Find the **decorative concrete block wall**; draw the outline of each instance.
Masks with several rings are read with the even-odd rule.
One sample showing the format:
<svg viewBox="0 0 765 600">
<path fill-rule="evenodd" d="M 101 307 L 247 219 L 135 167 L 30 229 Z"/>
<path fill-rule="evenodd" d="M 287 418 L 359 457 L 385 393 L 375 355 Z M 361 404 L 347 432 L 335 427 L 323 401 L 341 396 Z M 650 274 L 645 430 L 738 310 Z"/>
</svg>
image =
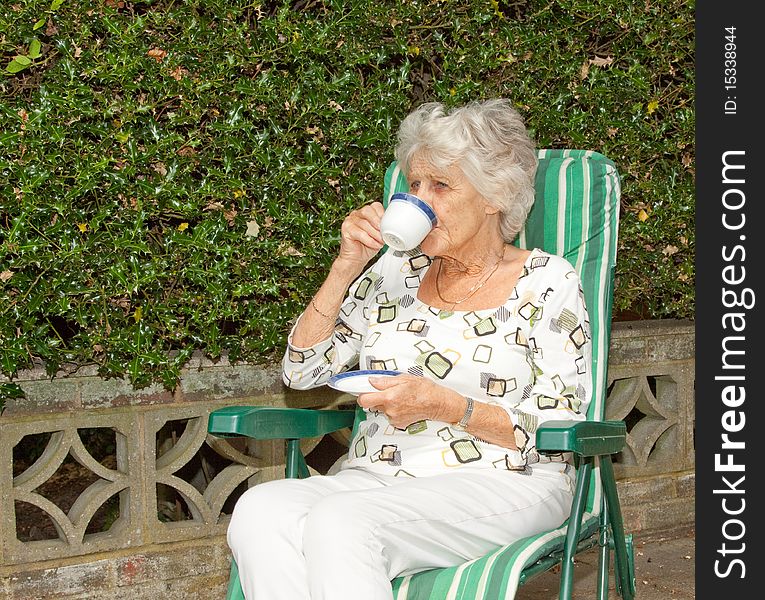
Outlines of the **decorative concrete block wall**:
<svg viewBox="0 0 765 600">
<path fill-rule="evenodd" d="M 662 320 L 618 323 L 613 326 L 608 375 L 609 391 L 606 403 L 606 419 L 625 419 L 628 429 L 627 448 L 616 457 L 615 470 L 627 530 L 635 532 L 664 530 L 694 525 L 695 516 L 695 457 L 694 442 L 695 420 L 695 338 L 693 325 L 683 321 Z"/>
<path fill-rule="evenodd" d="M 124 598 L 139 599 L 154 597 L 214 599 L 224 597 L 230 558 L 225 543 L 225 529 L 235 501 L 247 487 L 283 475 L 284 459 L 282 443 L 218 439 L 206 434 L 207 416 L 216 408 L 234 403 L 318 408 L 353 402 L 353 398 L 325 388 L 302 393 L 284 389 L 277 368 L 196 359 L 185 368 L 179 388 L 171 393 L 157 386 L 135 391 L 126 381 L 100 379 L 92 367 L 81 368 L 49 379 L 41 368 L 26 372 L 14 380 L 23 388 L 27 398 L 10 402 L 0 420 L 0 598 Z M 628 427 L 628 447 L 615 460 L 627 531 L 660 530 L 693 524 L 694 331 L 691 323 L 671 321 L 615 323 L 612 334 L 607 418 L 626 420 Z M 21 449 L 37 448 L 34 464 L 20 464 Z M 310 451 L 320 440 L 306 440 L 303 450 Z M 93 439 L 108 441 L 106 449 L 93 445 Z"/>
</svg>

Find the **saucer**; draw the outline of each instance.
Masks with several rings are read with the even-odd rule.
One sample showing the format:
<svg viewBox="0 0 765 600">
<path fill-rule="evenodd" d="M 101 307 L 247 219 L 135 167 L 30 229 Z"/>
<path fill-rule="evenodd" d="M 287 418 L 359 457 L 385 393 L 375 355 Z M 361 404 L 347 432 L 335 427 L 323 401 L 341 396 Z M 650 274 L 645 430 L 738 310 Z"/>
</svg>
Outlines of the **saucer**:
<svg viewBox="0 0 765 600">
<path fill-rule="evenodd" d="M 397 376 L 402 373 L 400 371 L 382 370 L 358 370 L 338 374 L 333 376 L 329 379 L 328 384 L 333 389 L 355 395 L 363 393 L 375 392 L 379 391 L 369 383 L 369 377 Z"/>
</svg>

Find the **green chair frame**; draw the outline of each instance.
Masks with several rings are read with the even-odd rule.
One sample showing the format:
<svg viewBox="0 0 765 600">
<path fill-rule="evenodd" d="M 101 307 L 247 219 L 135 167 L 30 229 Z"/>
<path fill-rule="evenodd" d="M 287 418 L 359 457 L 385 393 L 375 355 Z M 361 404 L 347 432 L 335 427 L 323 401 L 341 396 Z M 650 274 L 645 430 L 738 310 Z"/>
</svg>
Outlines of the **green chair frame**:
<svg viewBox="0 0 765 600">
<path fill-rule="evenodd" d="M 392 583 L 395 600 L 441 600 L 448 597 L 465 600 L 512 600 L 521 584 L 560 564 L 560 600 L 572 598 L 575 555 L 598 545 L 597 599 L 608 599 L 611 557 L 613 553 L 615 588 L 624 600 L 633 600 L 635 593 L 634 559 L 631 534 L 625 534 L 611 457 L 624 449 L 627 428 L 623 421 L 604 421 L 604 414 L 619 214 L 620 178 L 613 161 L 594 151 L 567 150 L 540 150 L 536 182 L 536 201 L 515 244 L 523 248 L 537 247 L 568 259 L 580 276 L 588 308 L 593 344 L 593 394 L 586 421 L 548 421 L 538 428 L 536 440 L 539 452 L 574 452 L 577 471 L 577 482 L 569 518 L 561 527 L 520 540 L 461 566 L 427 571 L 395 579 Z M 245 406 L 229 406 L 210 413 L 207 431 L 216 436 L 244 436 L 257 439 L 284 439 L 286 444 L 285 473 L 286 478 L 309 477 L 309 470 L 300 448 L 300 439 L 320 437 L 345 428 L 355 429 L 364 417 L 363 410 L 322 410 Z M 384 201 L 396 192 L 409 188 L 395 161 L 385 171 Z M 232 560 L 227 600 L 243 600 L 236 563 Z"/>
</svg>

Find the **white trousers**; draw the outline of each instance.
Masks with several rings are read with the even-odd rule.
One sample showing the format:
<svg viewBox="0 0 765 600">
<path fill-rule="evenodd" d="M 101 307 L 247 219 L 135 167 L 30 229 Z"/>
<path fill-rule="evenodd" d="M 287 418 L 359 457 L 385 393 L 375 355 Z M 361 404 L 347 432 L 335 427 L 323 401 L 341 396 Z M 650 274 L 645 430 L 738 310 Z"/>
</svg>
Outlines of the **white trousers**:
<svg viewBox="0 0 765 600">
<path fill-rule="evenodd" d="M 433 477 L 403 478 L 374 474 L 358 469 L 341 470 L 336 475 L 273 481 L 254 486 L 242 495 L 235 507 L 228 530 L 228 542 L 238 567 L 246 600 L 393 600 L 390 579 L 431 568 L 457 565 L 526 536 L 560 525 L 568 516 L 572 495 L 570 479 L 560 471 L 564 465 L 555 465 L 555 470 L 536 468 L 531 476 L 506 471 L 462 469 Z"/>
</svg>

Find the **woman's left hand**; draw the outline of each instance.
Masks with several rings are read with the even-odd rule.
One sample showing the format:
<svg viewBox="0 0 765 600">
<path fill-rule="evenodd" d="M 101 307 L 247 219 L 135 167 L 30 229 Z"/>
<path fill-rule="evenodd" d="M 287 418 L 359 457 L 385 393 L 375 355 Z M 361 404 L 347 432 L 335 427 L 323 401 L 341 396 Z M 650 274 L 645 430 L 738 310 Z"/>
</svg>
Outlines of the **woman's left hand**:
<svg viewBox="0 0 765 600">
<path fill-rule="evenodd" d="M 404 429 L 413 423 L 427 419 L 448 421 L 456 403 L 465 402 L 459 394 L 428 379 L 407 374 L 403 374 L 392 377 L 376 377 L 370 376 L 369 380 L 373 387 L 381 391 L 359 394 L 358 399 L 359 406 L 384 413 L 394 427 Z"/>
</svg>

